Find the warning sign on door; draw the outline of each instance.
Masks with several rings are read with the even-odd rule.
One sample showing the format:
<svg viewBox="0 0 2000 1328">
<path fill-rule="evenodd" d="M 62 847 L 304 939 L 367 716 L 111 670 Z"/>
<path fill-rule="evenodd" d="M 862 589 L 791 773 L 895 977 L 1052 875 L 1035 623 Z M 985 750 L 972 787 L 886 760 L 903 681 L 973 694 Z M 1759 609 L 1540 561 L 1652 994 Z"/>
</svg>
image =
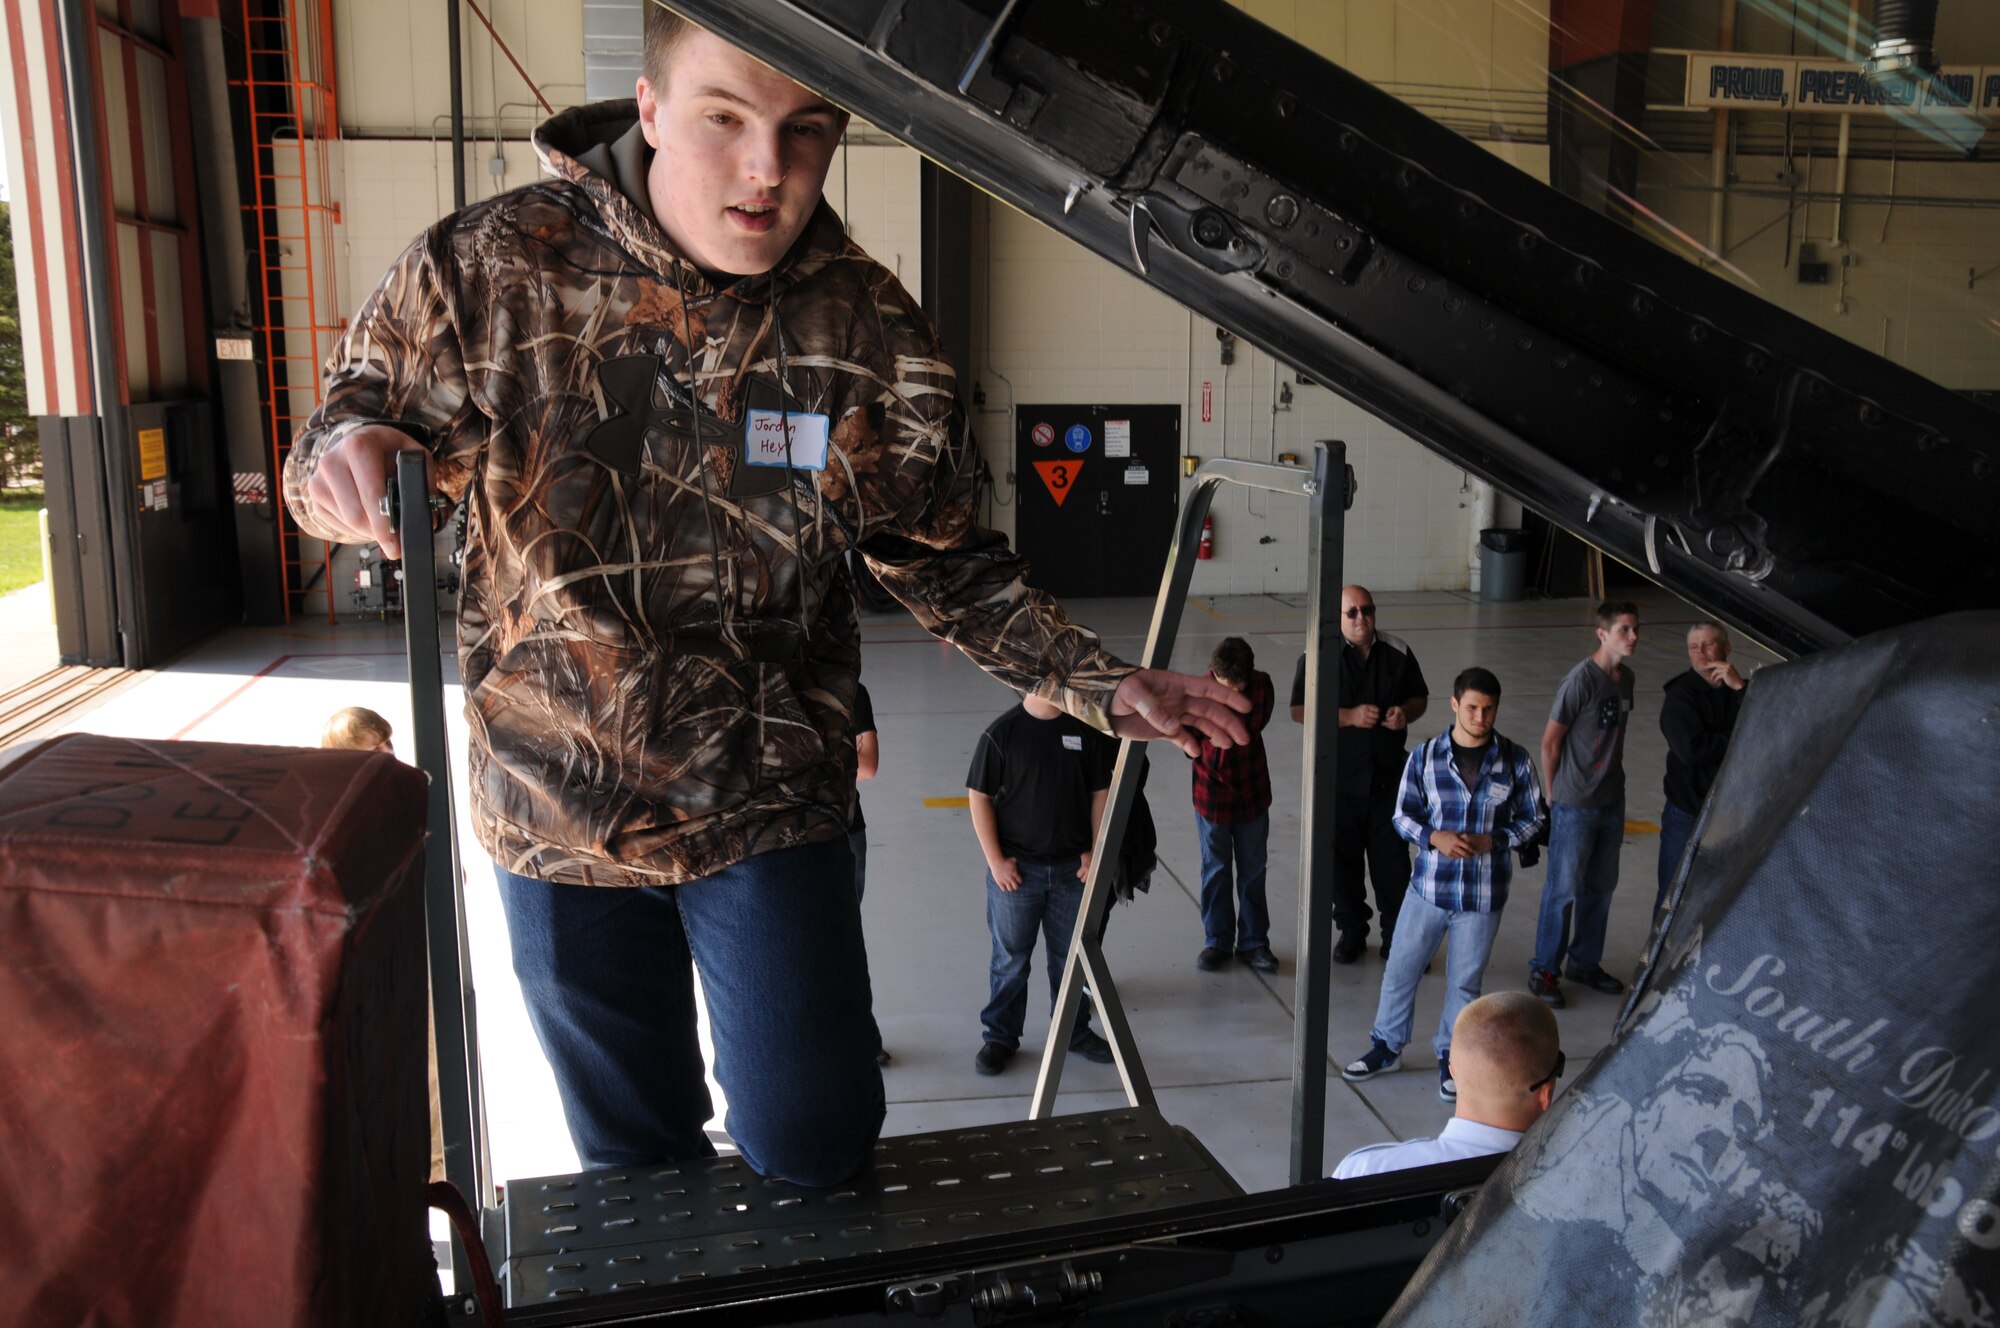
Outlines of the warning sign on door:
<svg viewBox="0 0 2000 1328">
<path fill-rule="evenodd" d="M 1052 424 L 1045 422 L 1038 422 L 1032 427 L 1031 436 L 1035 445 L 1045 447 L 1052 445 L 1055 440 L 1055 431 Z"/>
<path fill-rule="evenodd" d="M 164 477 L 167 471 L 167 459 L 164 429 L 141 429 L 138 433 L 140 461 L 140 480 L 148 482 Z"/>
<path fill-rule="evenodd" d="M 1055 503 L 1060 507 L 1075 486 L 1083 464 L 1080 460 L 1063 461 L 1038 461 L 1033 463 Z"/>
<path fill-rule="evenodd" d="M 1107 420 L 1104 425 L 1105 447 L 1105 456 L 1112 458 L 1128 458 L 1131 454 L 1131 422 L 1127 420 Z"/>
</svg>

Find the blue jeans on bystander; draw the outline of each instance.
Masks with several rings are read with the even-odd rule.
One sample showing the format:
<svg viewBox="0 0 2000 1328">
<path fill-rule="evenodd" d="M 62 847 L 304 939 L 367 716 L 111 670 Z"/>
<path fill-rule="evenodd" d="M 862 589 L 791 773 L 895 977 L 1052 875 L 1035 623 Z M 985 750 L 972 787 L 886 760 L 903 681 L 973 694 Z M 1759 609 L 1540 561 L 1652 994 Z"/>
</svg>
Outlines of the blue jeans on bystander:
<svg viewBox="0 0 2000 1328">
<path fill-rule="evenodd" d="M 1412 1035 L 1415 1000 L 1419 982 L 1441 943 L 1448 941 L 1446 998 L 1433 1046 L 1441 1065 L 1449 1054 L 1453 1024 L 1464 1007 L 1480 995 L 1484 969 L 1490 957 L 1501 919 L 1501 911 L 1485 913 L 1442 909 L 1409 887 L 1401 904 L 1371 1036 L 1400 1054 Z"/>
<path fill-rule="evenodd" d="M 981 1014 L 984 1040 L 1012 1049 L 1019 1048 L 1024 1028 L 1031 962 L 1038 934 L 1043 937 L 1051 1008 L 1056 998 L 1084 891 L 1084 882 L 1078 879 L 1080 857 L 1052 862 L 1018 861 L 1022 881 L 1011 893 L 1000 890 L 990 871 L 986 875 L 988 924 L 992 939 L 989 1001 Z"/>
<path fill-rule="evenodd" d="M 1663 805 L 1658 866 L 1658 888 L 1655 904 L 1655 915 L 1662 909 L 1694 830 L 1697 818 L 1696 814 L 1684 810 L 1670 802 Z"/>
<path fill-rule="evenodd" d="M 835 1185 L 867 1165 L 885 1113 L 868 971 L 848 845 L 844 838 L 762 853 L 690 884 L 658 888 L 601 888 L 554 884 L 495 868 L 514 957 L 532 1025 L 553 1070 L 571 1137 L 585 1167 L 635 1166 L 714 1155 L 704 1129 L 712 1110 L 697 1031 L 694 972 L 699 967 L 715 1053 L 715 1076 L 728 1098 L 727 1129 L 746 1161 L 761 1174 L 815 1186 Z"/>
<path fill-rule="evenodd" d="M 1614 804 L 1591 807 L 1556 802 L 1551 806 L 1547 869 L 1539 910 L 1532 970 L 1562 973 L 1566 956 L 1570 970 L 1587 973 L 1601 966 L 1612 894 L 1618 882 L 1619 857 L 1624 831 L 1625 808 L 1622 799 Z"/>
<path fill-rule="evenodd" d="M 1269 812 L 1252 821 L 1233 825 L 1218 825 L 1195 813 L 1202 859 L 1199 904 L 1207 946 L 1227 952 L 1233 949 L 1240 953 L 1268 947 L 1269 921 L 1266 886 Z"/>
</svg>

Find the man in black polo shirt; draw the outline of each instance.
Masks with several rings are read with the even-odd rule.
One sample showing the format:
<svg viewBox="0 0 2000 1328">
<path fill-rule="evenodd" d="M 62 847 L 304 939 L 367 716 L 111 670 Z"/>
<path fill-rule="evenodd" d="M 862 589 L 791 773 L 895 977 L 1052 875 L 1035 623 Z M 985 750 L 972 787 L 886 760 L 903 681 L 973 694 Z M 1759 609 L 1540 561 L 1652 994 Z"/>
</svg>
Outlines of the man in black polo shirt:
<svg viewBox="0 0 2000 1328">
<path fill-rule="evenodd" d="M 1406 759 L 1407 728 L 1427 709 L 1428 689 L 1416 657 L 1403 639 L 1376 631 L 1376 606 L 1370 590 L 1350 584 L 1341 591 L 1342 642 L 1338 675 L 1339 736 L 1337 756 L 1338 795 L 1335 828 L 1334 922 L 1339 934 L 1332 956 L 1336 963 L 1353 964 L 1365 951 L 1370 913 L 1364 876 L 1372 877 L 1384 960 L 1389 953 L 1402 898 L 1410 879 L 1409 848 L 1393 827 L 1397 790 Z M 1290 700 L 1294 722 L 1304 721 L 1306 656 L 1300 654 Z"/>
<path fill-rule="evenodd" d="M 987 866 L 987 918 L 992 938 L 989 1003 L 982 1012 L 983 1042 L 974 1066 L 984 1076 L 1002 1072 L 1018 1050 L 1024 1027 L 1031 962 L 1038 932 L 1043 935 L 1052 1008 L 1057 995 L 1116 759 L 1117 743 L 1032 694 L 991 723 L 980 737 L 968 772 L 967 791 L 972 820 Z M 1080 1021 L 1069 1048 L 1090 1061 L 1109 1062 L 1112 1054 L 1106 1041 Z"/>
</svg>

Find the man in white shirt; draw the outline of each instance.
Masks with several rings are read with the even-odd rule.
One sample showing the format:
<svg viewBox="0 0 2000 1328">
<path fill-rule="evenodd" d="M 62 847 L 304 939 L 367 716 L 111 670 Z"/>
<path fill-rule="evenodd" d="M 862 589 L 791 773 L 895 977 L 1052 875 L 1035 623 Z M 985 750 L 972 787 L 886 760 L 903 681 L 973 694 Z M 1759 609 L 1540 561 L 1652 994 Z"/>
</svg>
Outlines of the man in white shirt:
<svg viewBox="0 0 2000 1328">
<path fill-rule="evenodd" d="M 1333 1171 L 1334 1179 L 1347 1179 L 1506 1152 L 1514 1148 L 1528 1128 L 1548 1110 L 1564 1067 L 1556 1018 L 1545 1004 L 1523 991 L 1487 994 L 1469 1003 L 1454 1022 L 1450 1059 L 1458 1090 L 1455 1114 L 1437 1137 L 1366 1146 L 1347 1155 Z"/>
</svg>

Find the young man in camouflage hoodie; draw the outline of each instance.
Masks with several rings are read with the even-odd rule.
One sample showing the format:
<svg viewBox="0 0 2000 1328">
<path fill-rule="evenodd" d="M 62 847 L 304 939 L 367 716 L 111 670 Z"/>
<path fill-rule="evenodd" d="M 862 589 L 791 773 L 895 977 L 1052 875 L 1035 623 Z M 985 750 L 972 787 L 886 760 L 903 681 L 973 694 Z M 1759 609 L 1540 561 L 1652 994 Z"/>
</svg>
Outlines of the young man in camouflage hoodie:
<svg viewBox="0 0 2000 1328">
<path fill-rule="evenodd" d="M 655 7 L 636 102 L 579 107 L 545 124 L 536 143 L 553 177 L 446 217 L 412 244 L 367 302 L 327 366 L 325 403 L 299 434 L 286 467 L 286 498 L 309 533 L 401 551 L 378 506 L 397 449 L 423 445 L 443 493 L 470 498 L 458 643 L 471 732 L 469 774 L 475 832 L 495 861 L 517 972 L 585 1166 L 626 1166 L 707 1154 L 710 1105 L 695 1028 L 692 967 L 700 968 L 731 1134 L 753 1167 L 807 1184 L 834 1184 L 865 1164 L 884 1115 L 866 962 L 846 840 L 857 759 L 851 731 L 860 642 L 844 554 L 854 547 L 922 624 L 1012 686 L 1121 736 L 1245 739 L 1235 699 L 1205 679 L 1131 669 L 1033 589 L 1001 537 L 974 525 L 975 465 L 953 374 L 931 325 L 893 276 L 850 242 L 820 193 L 846 114 L 718 39 Z"/>
</svg>

